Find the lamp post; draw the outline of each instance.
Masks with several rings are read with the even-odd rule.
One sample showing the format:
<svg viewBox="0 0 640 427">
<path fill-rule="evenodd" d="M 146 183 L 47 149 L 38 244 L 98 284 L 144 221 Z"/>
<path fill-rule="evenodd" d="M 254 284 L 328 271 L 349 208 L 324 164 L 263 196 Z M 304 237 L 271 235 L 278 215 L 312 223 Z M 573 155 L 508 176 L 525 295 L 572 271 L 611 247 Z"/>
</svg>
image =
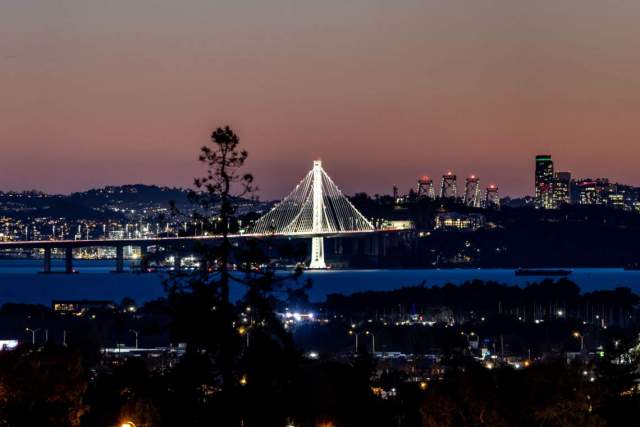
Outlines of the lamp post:
<svg viewBox="0 0 640 427">
<path fill-rule="evenodd" d="M 576 331 L 576 332 L 573 333 L 573 336 L 580 339 L 580 352 L 583 353 L 584 351 L 584 336 L 580 333 Z"/>
<path fill-rule="evenodd" d="M 468 334 L 461 330 L 460 335 L 465 337 L 467 342 L 467 349 L 469 352 L 473 348 L 471 341 L 471 337 L 476 337 L 476 336 L 475 332 L 471 332 Z"/>
<path fill-rule="evenodd" d="M 245 336 L 246 342 L 246 348 L 248 348 L 250 343 L 249 332 L 249 328 L 244 328 L 246 327 L 241 326 L 238 330 L 239 335 L 244 336 Z"/>
<path fill-rule="evenodd" d="M 367 335 L 371 335 L 372 339 L 372 354 L 375 354 L 375 336 L 372 332 L 368 331 L 366 331 L 365 334 Z"/>
<path fill-rule="evenodd" d="M 354 353 L 357 353 L 358 351 L 358 338 L 360 334 L 360 333 L 355 332 L 352 330 L 350 330 L 349 333 L 349 335 L 351 335 L 355 337 L 355 346 Z"/>
<path fill-rule="evenodd" d="M 32 335 L 32 345 L 35 345 L 35 336 L 36 332 L 40 331 L 40 329 L 34 329 L 26 328 L 26 332 L 30 332 Z"/>
<path fill-rule="evenodd" d="M 138 343 L 139 345 L 138 338 L 139 332 L 135 330 L 131 329 L 130 328 L 130 332 L 134 334 L 135 336 L 135 348 L 138 349 Z"/>
</svg>

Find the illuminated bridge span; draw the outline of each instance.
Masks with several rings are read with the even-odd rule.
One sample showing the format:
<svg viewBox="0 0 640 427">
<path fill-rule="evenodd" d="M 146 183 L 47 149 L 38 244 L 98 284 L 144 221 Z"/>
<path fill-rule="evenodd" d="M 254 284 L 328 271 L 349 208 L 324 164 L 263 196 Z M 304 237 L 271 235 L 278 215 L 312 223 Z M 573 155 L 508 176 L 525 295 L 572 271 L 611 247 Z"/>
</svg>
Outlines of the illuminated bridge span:
<svg viewBox="0 0 640 427">
<path fill-rule="evenodd" d="M 374 227 L 348 200 L 322 168 L 321 161 L 315 161 L 313 168 L 288 196 L 257 221 L 252 229 L 247 233 L 229 236 L 233 239 L 273 237 L 312 238 L 312 253 L 309 267 L 317 269 L 326 268 L 323 237 L 335 237 L 345 235 L 359 235 L 374 232 Z M 139 239 L 68 240 L 55 240 L 0 242 L 0 249 L 44 249 L 44 273 L 51 273 L 51 252 L 53 248 L 65 250 L 65 273 L 73 273 L 73 248 L 110 247 L 116 249 L 116 272 L 124 272 L 124 247 L 133 246 L 140 247 L 144 259 L 148 246 L 170 246 L 211 242 L 219 240 L 221 236 L 164 237 Z"/>
</svg>

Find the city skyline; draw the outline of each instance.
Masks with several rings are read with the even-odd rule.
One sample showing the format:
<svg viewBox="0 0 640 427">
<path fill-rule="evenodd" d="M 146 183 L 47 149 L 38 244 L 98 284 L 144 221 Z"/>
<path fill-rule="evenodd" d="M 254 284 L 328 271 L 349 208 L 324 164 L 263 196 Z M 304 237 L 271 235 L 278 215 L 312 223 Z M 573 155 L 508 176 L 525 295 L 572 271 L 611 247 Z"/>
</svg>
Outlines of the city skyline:
<svg viewBox="0 0 640 427">
<path fill-rule="evenodd" d="M 537 198 L 537 177 L 536 167 L 532 166 L 529 174 L 534 178 L 531 191 L 520 194 L 503 194 L 500 183 L 480 179 L 483 178 L 475 174 L 466 174 L 458 175 L 450 169 L 440 175 L 424 175 L 417 177 L 413 182 L 401 187 L 394 185 L 381 191 L 368 192 L 356 189 L 351 194 L 366 193 L 372 196 L 377 194 L 382 195 L 407 195 L 412 191 L 419 193 L 426 191 L 426 181 L 430 182 L 432 193 L 431 198 L 435 198 L 435 186 L 437 186 L 439 198 L 443 182 L 451 178 L 460 185 L 463 193 L 468 182 L 479 183 L 477 190 L 479 195 L 487 191 L 500 191 L 500 197 Z M 53 196 L 66 196 L 101 189 L 116 187 L 138 186 L 138 185 L 172 189 L 180 189 L 184 190 L 193 187 L 193 182 L 184 185 L 170 184 L 161 184 L 150 182 L 124 182 L 119 184 L 109 183 L 94 187 L 82 187 L 78 190 L 63 192 L 48 192 L 40 188 L 0 189 L 0 193 L 26 193 L 34 191 Z M 579 176 L 574 175 L 569 167 L 557 173 L 568 175 L 568 180 L 579 182 L 594 180 L 604 180 L 613 184 L 635 187 L 635 185 L 610 179 L 610 174 L 606 176 L 587 175 Z M 250 196 L 255 196 L 260 200 L 267 201 L 278 200 L 286 196 L 286 191 L 281 195 L 276 195 L 272 197 L 262 197 L 259 187 Z M 552 159 L 552 155 L 546 154 L 533 156 L 535 160 L 541 157 Z M 465 194 L 456 194 L 462 200 L 467 200 Z"/>
<path fill-rule="evenodd" d="M 320 158 L 345 191 L 390 192 L 391 187 L 410 188 L 422 174 L 438 177 L 449 169 L 462 176 L 477 174 L 484 184 L 498 183 L 502 195 L 520 196 L 533 193 L 531 158 L 540 153 L 552 153 L 559 164 L 570 166 L 574 176 L 609 176 L 612 180 L 640 186 L 635 160 L 640 127 L 633 113 L 640 99 L 640 58 L 633 47 L 640 34 L 636 28 L 640 5 L 628 0 L 607 3 L 566 1 L 531 4 L 507 1 L 433 4 L 407 0 L 392 5 L 379 2 L 300 4 L 279 0 L 268 3 L 193 0 L 177 4 L 170 1 L 98 4 L 67 0 L 55 5 L 42 2 L 13 2 L 4 7 L 0 22 L 5 33 L 0 43 L 1 131 L 0 182 L 3 190 L 37 189 L 59 194 L 107 185 L 141 183 L 187 187 L 199 169 L 193 153 L 207 142 L 211 127 L 227 123 L 237 130 L 250 154 L 246 169 L 255 174 L 263 199 L 281 198 L 314 159 Z"/>
</svg>

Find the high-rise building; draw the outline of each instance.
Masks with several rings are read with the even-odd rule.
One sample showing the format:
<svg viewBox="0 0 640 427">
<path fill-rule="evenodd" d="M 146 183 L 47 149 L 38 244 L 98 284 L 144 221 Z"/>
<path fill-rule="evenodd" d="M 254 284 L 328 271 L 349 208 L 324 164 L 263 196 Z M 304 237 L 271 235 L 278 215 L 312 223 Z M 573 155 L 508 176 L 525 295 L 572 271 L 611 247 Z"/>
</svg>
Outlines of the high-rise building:
<svg viewBox="0 0 640 427">
<path fill-rule="evenodd" d="M 417 195 L 420 199 L 420 197 L 426 197 L 430 199 L 435 199 L 435 192 L 433 184 L 433 180 L 427 176 L 423 176 L 418 180 L 417 187 Z"/>
<path fill-rule="evenodd" d="M 598 182 L 594 180 L 585 179 L 576 182 L 578 190 L 578 200 L 579 204 L 584 205 L 598 205 L 603 203 L 601 192 L 601 187 Z"/>
<path fill-rule="evenodd" d="M 456 182 L 457 180 L 456 175 L 449 171 L 448 173 L 442 176 L 441 186 L 440 193 L 440 198 L 457 198 L 457 186 Z"/>
<path fill-rule="evenodd" d="M 492 184 L 486 188 L 485 199 L 485 208 L 497 208 L 500 206 L 500 202 L 498 190 L 498 186 Z"/>
<path fill-rule="evenodd" d="M 553 203 L 555 207 L 559 207 L 565 204 L 569 204 L 571 201 L 570 193 L 571 187 L 571 172 L 557 172 L 555 175 L 555 179 L 553 182 Z"/>
<path fill-rule="evenodd" d="M 612 184 L 606 179 L 602 179 L 598 182 L 604 182 L 603 187 L 602 193 L 603 201 L 609 206 L 613 208 L 620 209 L 627 209 L 632 207 L 627 205 L 627 186 L 616 183 Z M 633 194 L 629 194 L 631 203 L 634 198 Z"/>
<path fill-rule="evenodd" d="M 555 208 L 553 193 L 554 173 L 553 162 L 550 155 L 537 155 L 535 159 L 535 201 L 536 207 L 544 209 L 550 209 Z"/>
<path fill-rule="evenodd" d="M 608 194 L 607 199 L 607 205 L 617 209 L 626 209 L 625 196 L 623 192 L 616 192 Z"/>
<path fill-rule="evenodd" d="M 574 197 L 579 204 L 586 205 L 608 205 L 616 208 L 625 209 L 631 209 L 633 200 L 637 198 L 633 192 L 628 190 L 630 187 L 622 185 L 610 183 L 607 178 L 600 178 L 596 179 L 581 179 L 573 181 Z"/>
<path fill-rule="evenodd" d="M 472 175 L 465 179 L 465 191 L 463 201 L 464 204 L 471 207 L 480 207 L 480 182 L 478 176 Z"/>
</svg>

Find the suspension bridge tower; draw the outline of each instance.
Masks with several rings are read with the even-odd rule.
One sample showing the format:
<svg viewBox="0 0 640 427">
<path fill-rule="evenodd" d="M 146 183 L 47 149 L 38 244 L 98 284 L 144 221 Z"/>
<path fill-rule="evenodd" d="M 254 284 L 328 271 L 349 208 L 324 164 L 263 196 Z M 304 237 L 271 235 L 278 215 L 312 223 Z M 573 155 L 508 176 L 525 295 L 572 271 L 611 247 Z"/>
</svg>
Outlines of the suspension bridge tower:
<svg viewBox="0 0 640 427">
<path fill-rule="evenodd" d="M 312 233 L 320 233 L 322 230 L 322 220 L 324 209 L 322 186 L 322 165 L 320 160 L 318 160 L 313 162 L 313 167 L 312 171 L 313 175 L 313 214 Z M 324 238 L 319 236 L 314 236 L 312 239 L 311 260 L 309 266 L 312 269 L 325 269 L 327 268 L 324 257 Z"/>
<path fill-rule="evenodd" d="M 494 184 L 492 184 L 486 188 L 485 207 L 488 208 L 499 208 L 500 204 L 500 200 L 498 191 L 498 187 Z"/>
<path fill-rule="evenodd" d="M 323 169 L 322 161 L 314 161 L 312 170 L 303 178 L 293 191 L 256 222 L 251 232 L 256 234 L 290 236 L 301 235 L 311 235 L 312 241 L 309 268 L 314 269 L 327 269 L 324 253 L 324 239 L 325 235 L 336 236 L 349 233 L 374 231 L 374 227 L 352 204 Z"/>
<path fill-rule="evenodd" d="M 457 179 L 456 175 L 450 171 L 442 176 L 440 192 L 440 198 L 451 198 L 455 199 L 457 196 L 457 185 L 456 183 Z"/>
<path fill-rule="evenodd" d="M 464 204 L 471 207 L 480 207 L 480 182 L 479 177 L 472 175 L 467 177 L 465 181 L 465 192 L 463 200 Z"/>
<path fill-rule="evenodd" d="M 431 199 L 435 199 L 435 192 L 434 188 L 433 181 L 430 177 L 425 175 L 418 180 L 417 185 L 417 196 L 420 198 L 425 197 Z"/>
</svg>

